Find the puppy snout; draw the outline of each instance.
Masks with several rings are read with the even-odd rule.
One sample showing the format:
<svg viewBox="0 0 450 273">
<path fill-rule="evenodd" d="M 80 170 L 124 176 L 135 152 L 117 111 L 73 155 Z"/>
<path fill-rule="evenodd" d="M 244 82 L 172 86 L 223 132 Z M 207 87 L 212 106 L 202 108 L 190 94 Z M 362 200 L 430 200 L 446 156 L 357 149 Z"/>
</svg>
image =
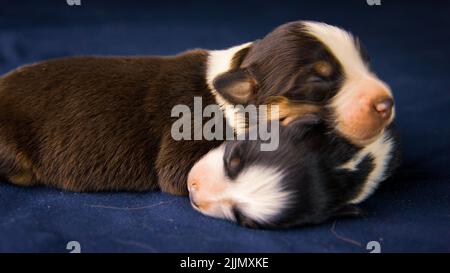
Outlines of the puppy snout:
<svg viewBox="0 0 450 273">
<path fill-rule="evenodd" d="M 390 119 L 392 114 L 392 110 L 394 105 L 394 102 L 392 98 L 388 97 L 383 97 L 383 98 L 376 100 L 374 104 L 374 108 L 376 113 L 381 119 L 386 121 Z"/>
<path fill-rule="evenodd" d="M 368 78 L 354 84 L 350 84 L 348 89 L 343 89 L 342 94 L 333 102 L 336 110 L 337 122 L 336 128 L 353 143 L 360 145 L 365 145 L 375 137 L 380 134 L 387 125 L 392 121 L 395 114 L 395 107 L 393 98 L 389 87 L 383 82 L 375 78 Z"/>
<path fill-rule="evenodd" d="M 228 186 L 227 180 L 224 175 L 223 160 L 224 146 L 211 151 L 196 163 L 194 165 L 188 175 L 187 183 L 189 194 L 190 202 L 193 208 L 202 213 L 208 215 L 218 217 L 222 216 L 222 206 L 221 201 Z"/>
</svg>

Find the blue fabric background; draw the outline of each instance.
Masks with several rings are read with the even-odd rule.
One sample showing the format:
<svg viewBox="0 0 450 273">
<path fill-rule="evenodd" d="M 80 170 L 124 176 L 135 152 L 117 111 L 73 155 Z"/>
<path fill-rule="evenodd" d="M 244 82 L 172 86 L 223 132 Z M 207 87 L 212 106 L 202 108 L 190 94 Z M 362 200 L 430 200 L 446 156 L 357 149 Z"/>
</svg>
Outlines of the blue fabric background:
<svg viewBox="0 0 450 273">
<path fill-rule="evenodd" d="M 277 25 L 293 20 L 306 19 L 322 21 L 349 29 L 364 41 L 372 57 L 374 69 L 380 77 L 390 84 L 396 96 L 398 125 L 403 142 L 404 162 L 399 172 L 362 206 L 369 212 L 366 218 L 334 221 L 318 226 L 279 231 L 250 230 L 231 223 L 202 216 L 191 209 L 188 199 L 159 193 L 132 194 L 128 193 L 80 194 L 45 188 L 20 188 L 0 183 L 0 251 L 55 252 L 68 252 L 65 248 L 68 241 L 80 241 L 83 252 L 189 252 L 368 252 L 365 245 L 370 241 L 380 241 L 382 252 L 395 252 L 450 251 L 450 155 L 450 85 L 449 81 L 450 39 L 450 6 L 447 1 L 383 1 L 381 6 L 368 6 L 365 0 L 345 1 L 137 1 L 105 1 L 83 0 L 80 7 L 69 7 L 65 0 L 37 1 L 0 0 L 0 74 L 20 65 L 50 58 L 73 55 L 117 55 L 172 54 L 191 48 L 221 49 L 261 37 Z"/>
</svg>

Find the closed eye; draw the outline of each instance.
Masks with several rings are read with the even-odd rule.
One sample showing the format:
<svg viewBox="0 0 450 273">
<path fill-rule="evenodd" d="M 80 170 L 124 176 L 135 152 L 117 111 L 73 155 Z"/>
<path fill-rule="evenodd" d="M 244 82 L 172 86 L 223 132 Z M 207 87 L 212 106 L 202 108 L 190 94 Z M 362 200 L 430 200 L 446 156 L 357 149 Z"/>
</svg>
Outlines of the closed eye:
<svg viewBox="0 0 450 273">
<path fill-rule="evenodd" d="M 227 145 L 226 149 L 224 154 L 223 161 L 225 172 L 226 175 L 233 180 L 239 173 L 242 169 L 245 162 L 242 161 L 244 161 L 242 156 L 241 155 L 240 147 L 236 141 L 233 145 Z"/>
<path fill-rule="evenodd" d="M 307 83 L 323 83 L 327 81 L 323 78 L 318 76 L 312 75 L 314 76 L 310 76 L 307 80 Z"/>
<path fill-rule="evenodd" d="M 335 94 L 336 88 L 336 81 L 326 80 L 320 77 L 312 76 L 308 78 L 306 83 L 300 83 L 291 87 L 293 88 L 287 92 L 285 96 L 291 100 L 300 101 L 321 103 L 327 100 Z"/>
</svg>

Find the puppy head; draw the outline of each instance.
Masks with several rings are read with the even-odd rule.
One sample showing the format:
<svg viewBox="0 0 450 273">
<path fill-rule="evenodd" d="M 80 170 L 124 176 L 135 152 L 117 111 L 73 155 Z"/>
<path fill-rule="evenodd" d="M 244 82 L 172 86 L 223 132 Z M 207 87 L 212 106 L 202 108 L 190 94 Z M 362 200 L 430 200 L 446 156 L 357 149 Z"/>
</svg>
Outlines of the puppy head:
<svg viewBox="0 0 450 273">
<path fill-rule="evenodd" d="M 317 119 L 304 117 L 301 121 L 294 121 L 289 126 L 280 128 L 280 148 L 274 151 L 266 152 L 260 151 L 260 141 L 228 141 L 218 148 L 210 152 L 197 162 L 191 170 L 188 177 L 188 187 L 192 206 L 203 214 L 214 217 L 227 219 L 249 227 L 277 228 L 319 223 L 331 217 L 358 214 L 356 209 L 347 206 L 352 195 L 352 190 L 340 191 L 339 182 L 330 178 L 329 174 L 330 164 L 324 157 L 323 153 L 317 149 L 317 145 L 327 145 L 327 143 L 313 143 L 325 138 L 320 125 L 315 125 Z M 320 126 L 319 131 L 313 128 Z"/>
<path fill-rule="evenodd" d="M 333 128 L 353 143 L 359 145 L 365 145 L 377 138 L 394 119 L 394 110 L 393 97 L 389 87 L 370 70 L 368 56 L 360 42 L 349 33 L 339 28 L 321 23 L 300 21 L 290 23 L 280 26 L 261 40 L 246 45 L 235 52 L 228 71 L 214 77 L 213 86 L 225 101 L 231 104 L 254 104 L 258 105 L 270 103 L 273 97 L 283 97 L 285 101 L 289 101 L 289 107 L 297 108 L 306 101 L 322 105 Z M 286 112 L 295 113 L 296 111 L 286 110 Z M 293 115 L 290 120 L 296 119 Z"/>
</svg>

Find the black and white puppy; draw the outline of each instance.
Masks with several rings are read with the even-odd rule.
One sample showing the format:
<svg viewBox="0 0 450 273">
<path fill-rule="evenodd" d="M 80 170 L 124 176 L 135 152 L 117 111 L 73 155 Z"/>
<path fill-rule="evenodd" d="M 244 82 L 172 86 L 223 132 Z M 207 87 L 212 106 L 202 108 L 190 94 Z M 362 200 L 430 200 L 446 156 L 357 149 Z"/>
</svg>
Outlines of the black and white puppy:
<svg viewBox="0 0 450 273">
<path fill-rule="evenodd" d="M 327 113 L 325 117 L 330 127 L 356 145 L 363 146 L 370 144 L 382 135 L 384 130 L 395 118 L 393 95 L 387 84 L 382 81 L 371 71 L 368 54 L 358 39 L 348 32 L 340 28 L 322 23 L 303 21 L 298 21 L 282 25 L 260 40 L 223 51 L 211 51 L 207 75 L 208 82 L 218 103 L 223 106 L 233 104 L 253 105 L 276 104 L 280 107 L 280 117 L 285 124 L 304 113 L 305 102 L 320 104 Z M 232 126 L 240 133 L 245 132 L 245 118 L 242 113 L 230 112 L 223 107 L 227 118 Z"/>
<path fill-rule="evenodd" d="M 280 147 L 274 151 L 260 151 L 261 141 L 228 141 L 206 155 L 194 166 L 189 175 L 188 185 L 192 207 L 206 215 L 231 220 L 248 227 L 259 228 L 281 228 L 320 223 L 330 218 L 344 216 L 357 216 L 361 210 L 353 205 L 361 202 L 371 195 L 381 181 L 387 178 L 397 166 L 399 160 L 398 139 L 393 128 L 388 128 L 380 138 L 363 148 L 359 148 L 341 136 L 329 133 L 327 126 L 316 117 L 308 115 L 280 128 Z"/>
</svg>

